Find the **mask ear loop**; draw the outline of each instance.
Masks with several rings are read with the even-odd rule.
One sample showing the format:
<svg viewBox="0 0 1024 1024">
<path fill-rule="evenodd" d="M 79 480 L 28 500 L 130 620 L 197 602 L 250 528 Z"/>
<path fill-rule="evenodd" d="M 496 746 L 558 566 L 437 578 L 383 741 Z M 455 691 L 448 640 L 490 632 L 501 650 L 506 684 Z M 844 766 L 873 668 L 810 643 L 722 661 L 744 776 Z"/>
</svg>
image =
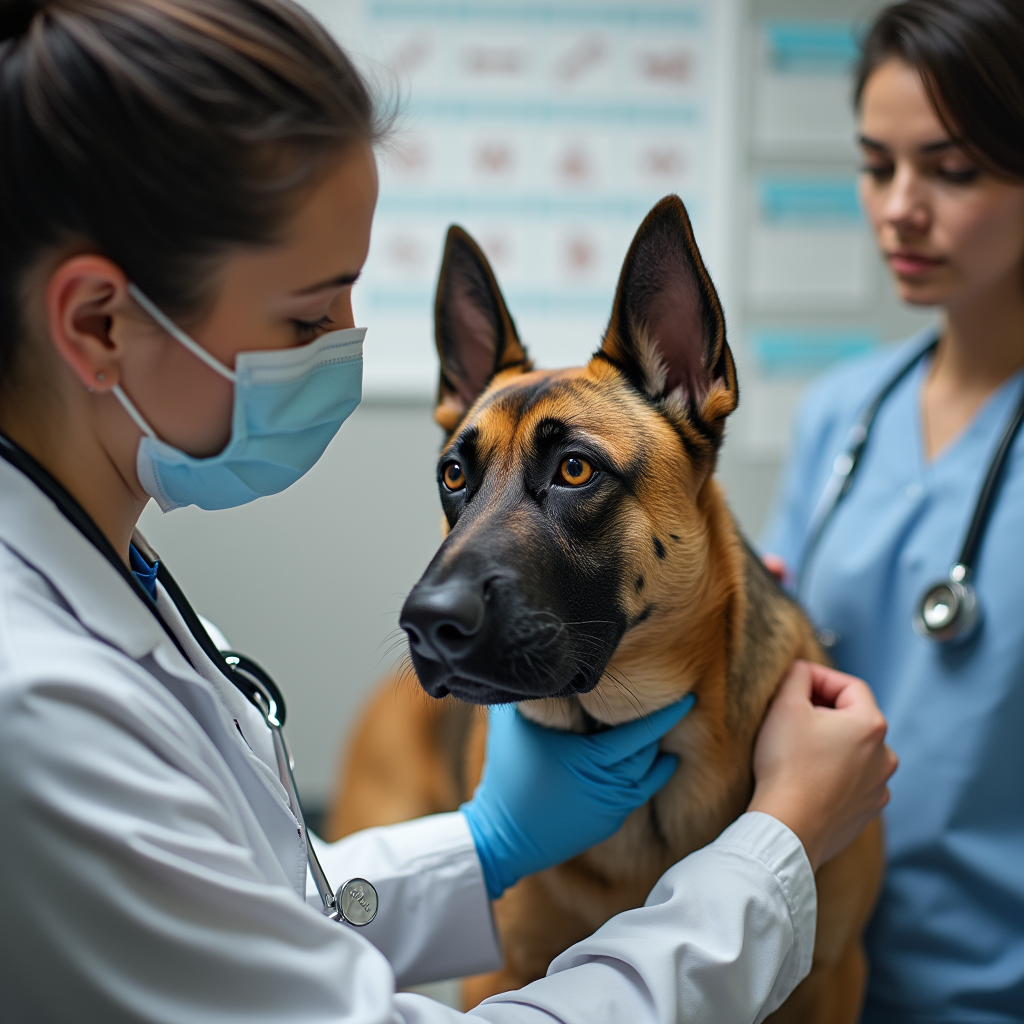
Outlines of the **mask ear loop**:
<svg viewBox="0 0 1024 1024">
<path fill-rule="evenodd" d="M 237 376 L 234 371 L 220 362 L 182 330 L 155 305 L 134 283 L 129 282 L 127 289 L 129 293 L 157 324 L 193 354 L 220 375 L 232 383 L 236 382 Z"/>
<path fill-rule="evenodd" d="M 127 288 L 128 292 L 156 323 L 189 351 L 216 372 L 234 385 L 238 377 L 235 372 L 221 363 L 184 332 L 171 320 L 133 283 L 129 282 Z M 145 435 L 154 440 L 159 440 L 158 436 L 123 390 L 119 384 L 111 388 L 113 394 L 136 425 Z"/>
<path fill-rule="evenodd" d="M 119 384 L 113 386 L 111 390 L 113 394 L 136 425 L 145 435 L 154 440 L 159 440 L 155 432 L 147 422 L 123 390 Z"/>
</svg>

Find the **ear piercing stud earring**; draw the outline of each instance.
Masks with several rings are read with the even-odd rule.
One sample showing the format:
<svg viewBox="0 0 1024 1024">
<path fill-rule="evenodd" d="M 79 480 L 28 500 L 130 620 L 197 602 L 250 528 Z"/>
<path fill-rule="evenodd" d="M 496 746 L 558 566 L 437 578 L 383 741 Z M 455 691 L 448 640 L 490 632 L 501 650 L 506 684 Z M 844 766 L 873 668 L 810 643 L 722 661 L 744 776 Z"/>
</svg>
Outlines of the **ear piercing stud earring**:
<svg viewBox="0 0 1024 1024">
<path fill-rule="evenodd" d="M 96 377 L 97 382 L 103 382 L 105 379 L 105 373 L 101 371 L 102 372 L 97 372 Z"/>
</svg>

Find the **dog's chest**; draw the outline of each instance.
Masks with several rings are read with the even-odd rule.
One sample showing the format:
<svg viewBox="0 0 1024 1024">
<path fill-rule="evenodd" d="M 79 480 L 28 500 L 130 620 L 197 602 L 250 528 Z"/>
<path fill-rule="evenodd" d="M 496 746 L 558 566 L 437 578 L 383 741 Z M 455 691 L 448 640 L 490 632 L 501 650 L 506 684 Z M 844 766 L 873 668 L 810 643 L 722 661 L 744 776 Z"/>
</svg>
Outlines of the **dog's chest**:
<svg viewBox="0 0 1024 1024">
<path fill-rule="evenodd" d="M 680 762 L 675 774 L 653 800 L 630 815 L 619 832 L 584 855 L 588 864 L 611 882 L 634 884 L 641 881 L 652 885 L 664 870 L 688 854 L 712 841 L 732 821 L 742 813 L 750 794 L 750 753 L 736 737 L 730 737 L 724 744 L 718 730 L 695 710 L 663 739 L 662 748 L 679 756 Z"/>
</svg>

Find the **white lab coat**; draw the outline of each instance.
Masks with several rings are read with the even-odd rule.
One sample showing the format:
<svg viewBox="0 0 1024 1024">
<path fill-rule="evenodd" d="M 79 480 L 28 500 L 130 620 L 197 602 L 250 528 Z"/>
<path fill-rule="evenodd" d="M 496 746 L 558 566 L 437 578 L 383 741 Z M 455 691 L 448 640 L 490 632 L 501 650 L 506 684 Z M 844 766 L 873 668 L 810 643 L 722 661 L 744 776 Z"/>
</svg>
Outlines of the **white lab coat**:
<svg viewBox="0 0 1024 1024">
<path fill-rule="evenodd" d="M 49 1021 L 156 1022 L 160 1024 L 449 1022 L 464 1018 L 452 1009 L 395 987 L 494 969 L 502 962 L 477 857 L 461 813 L 372 830 L 318 849 L 333 885 L 357 874 L 369 878 L 380 893 L 377 920 L 363 931 L 322 918 L 308 882 L 304 841 L 275 770 L 269 731 L 259 715 L 197 648 L 162 590 L 158 605 L 192 660 L 186 662 L 140 598 L 30 481 L 0 460 L 0 1017 L 7 1024 Z M 800 844 L 789 830 L 769 816 L 748 813 L 714 843 L 666 872 L 642 908 L 620 915 L 554 961 L 546 978 L 482 1004 L 469 1016 L 492 1022 L 750 1022 L 775 1009 L 810 968 L 817 908 L 813 875 Z"/>
</svg>

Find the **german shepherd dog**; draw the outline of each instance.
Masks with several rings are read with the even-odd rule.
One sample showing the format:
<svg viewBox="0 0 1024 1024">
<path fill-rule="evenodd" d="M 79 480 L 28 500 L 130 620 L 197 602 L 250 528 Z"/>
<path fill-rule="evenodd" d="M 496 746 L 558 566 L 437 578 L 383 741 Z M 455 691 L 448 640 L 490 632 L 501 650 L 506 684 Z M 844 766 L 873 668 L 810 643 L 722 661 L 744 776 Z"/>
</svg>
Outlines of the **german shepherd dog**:
<svg viewBox="0 0 1024 1024">
<path fill-rule="evenodd" d="M 738 405 L 737 377 L 719 300 L 699 253 L 683 202 L 671 195 L 655 205 L 640 227 L 624 261 L 603 345 L 584 368 L 534 371 L 487 260 L 472 239 L 457 226 L 449 230 L 436 297 L 436 338 L 442 366 L 436 419 L 448 434 L 438 465 L 438 483 L 449 533 L 400 613 L 417 678 L 428 695 L 478 705 L 515 702 L 527 718 L 556 729 L 590 732 L 631 720 L 695 693 L 697 705 L 661 742 L 681 760 L 669 783 L 610 839 L 568 862 L 520 881 L 494 906 L 507 962 L 501 972 L 467 981 L 467 1004 L 543 976 L 551 959 L 620 911 L 639 906 L 667 867 L 712 840 L 745 809 L 752 792 L 752 745 L 769 702 L 794 658 L 826 661 L 807 618 L 776 583 L 741 537 L 713 475 L 726 418 Z M 819 911 L 813 971 L 772 1019 L 808 1023 L 857 1021 L 866 973 L 860 938 L 879 886 L 882 860 L 881 830 L 874 822 L 846 851 L 817 872 Z M 404 757 L 420 743 L 419 777 L 447 776 L 439 803 L 468 796 L 481 771 L 485 718 L 464 711 L 437 717 L 439 733 L 373 754 L 359 737 L 342 801 L 362 807 L 360 766 Z M 401 707 L 381 700 L 372 715 L 389 715 Z M 432 742 L 457 748 L 454 755 L 427 751 Z"/>
</svg>

